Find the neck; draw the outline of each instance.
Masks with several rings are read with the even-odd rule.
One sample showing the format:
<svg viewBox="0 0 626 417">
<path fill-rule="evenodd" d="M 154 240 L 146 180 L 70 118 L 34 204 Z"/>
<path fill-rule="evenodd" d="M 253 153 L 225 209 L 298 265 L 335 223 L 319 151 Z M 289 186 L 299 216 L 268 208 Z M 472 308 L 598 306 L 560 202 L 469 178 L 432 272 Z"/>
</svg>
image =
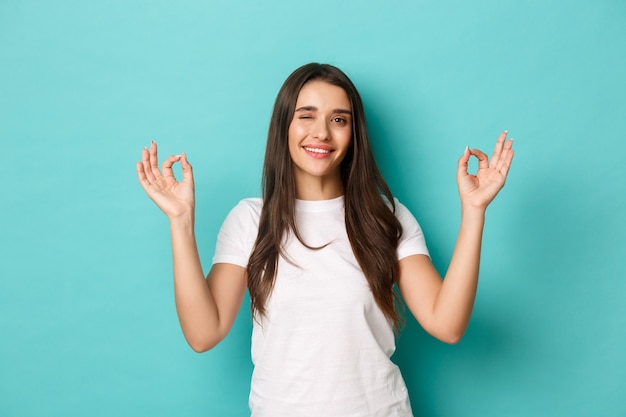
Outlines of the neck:
<svg viewBox="0 0 626 417">
<path fill-rule="evenodd" d="M 302 178 L 300 181 L 296 180 L 296 198 L 303 200 L 328 200 L 342 196 L 344 193 L 343 185 L 340 178 L 331 179 L 319 178 L 310 178 L 306 180 Z"/>
</svg>

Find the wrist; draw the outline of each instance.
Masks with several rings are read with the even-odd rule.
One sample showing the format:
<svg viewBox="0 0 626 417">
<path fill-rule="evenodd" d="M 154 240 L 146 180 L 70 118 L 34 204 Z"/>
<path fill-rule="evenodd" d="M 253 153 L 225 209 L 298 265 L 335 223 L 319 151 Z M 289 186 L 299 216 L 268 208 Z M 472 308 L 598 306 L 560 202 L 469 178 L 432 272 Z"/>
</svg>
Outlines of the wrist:
<svg viewBox="0 0 626 417">
<path fill-rule="evenodd" d="M 194 233 L 194 224 L 195 220 L 193 212 L 189 213 L 171 217 L 169 217 L 170 225 L 170 230 L 173 232 L 171 233 L 184 231 Z"/>
<path fill-rule="evenodd" d="M 463 220 L 484 222 L 486 210 L 486 207 L 478 207 L 470 205 L 462 205 L 461 210 L 461 215 Z"/>
</svg>

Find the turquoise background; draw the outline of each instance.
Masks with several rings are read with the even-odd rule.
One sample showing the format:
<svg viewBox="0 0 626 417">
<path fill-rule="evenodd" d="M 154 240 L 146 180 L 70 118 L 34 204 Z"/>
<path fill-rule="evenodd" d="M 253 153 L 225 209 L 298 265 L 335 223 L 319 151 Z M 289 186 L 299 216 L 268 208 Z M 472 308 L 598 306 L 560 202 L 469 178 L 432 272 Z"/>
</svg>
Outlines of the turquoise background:
<svg viewBox="0 0 626 417">
<path fill-rule="evenodd" d="M 304 3 L 287 1 L 4 1 L 0 1 L 0 152 L 5 180 L 0 187 L 0 416 L 246 416 L 251 364 L 249 357 L 251 324 L 246 303 L 229 337 L 212 351 L 198 356 L 184 342 L 174 311 L 168 221 L 142 192 L 134 170 L 142 147 L 155 139 L 164 154 L 187 152 L 195 170 L 197 185 L 197 235 L 205 270 L 210 266 L 216 234 L 226 213 L 241 198 L 258 195 L 266 131 L 274 98 L 285 77 L 303 62 L 320 61 L 338 65 L 354 80 L 364 99 L 379 163 L 394 193 L 412 210 L 424 228 L 435 265 L 444 273 L 460 222 L 455 182 L 456 161 L 467 144 L 490 152 L 498 133 L 507 128 L 515 139 L 516 158 L 506 187 L 488 211 L 479 294 L 470 327 L 461 343 L 450 347 L 431 338 L 410 318 L 399 340 L 395 359 L 407 380 L 416 416 L 626 416 L 626 347 L 626 220 L 626 137 L 626 2 L 618 0 L 576 1 L 322 1 Z"/>
</svg>

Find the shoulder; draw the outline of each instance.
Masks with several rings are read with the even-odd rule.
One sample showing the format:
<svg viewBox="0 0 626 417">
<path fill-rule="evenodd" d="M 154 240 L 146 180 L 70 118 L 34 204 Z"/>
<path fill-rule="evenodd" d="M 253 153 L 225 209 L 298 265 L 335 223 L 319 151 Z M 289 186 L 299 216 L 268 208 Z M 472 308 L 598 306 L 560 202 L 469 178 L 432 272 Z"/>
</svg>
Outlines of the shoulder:
<svg viewBox="0 0 626 417">
<path fill-rule="evenodd" d="M 416 221 L 413 215 L 407 207 L 403 204 L 396 198 L 394 197 L 393 202 L 394 200 L 394 205 L 395 209 L 394 213 L 400 222 L 404 224 L 404 222 L 409 221 Z"/>
<path fill-rule="evenodd" d="M 399 241 L 397 251 L 398 259 L 402 259 L 405 257 L 416 254 L 423 254 L 429 256 L 429 254 L 421 227 L 416 219 L 407 207 L 394 198 L 395 212 L 396 217 L 402 225 L 402 234 Z"/>
<path fill-rule="evenodd" d="M 243 209 L 244 208 L 251 210 L 259 210 L 262 208 L 263 202 L 262 198 L 255 197 L 251 197 L 249 198 L 245 198 L 239 201 L 235 208 L 239 207 Z"/>
<path fill-rule="evenodd" d="M 228 233 L 233 232 L 238 234 L 245 233 L 249 233 L 258 227 L 261 212 L 263 203 L 261 198 L 245 198 L 247 199 L 240 200 L 230 211 L 223 222 L 221 230 L 222 233 Z"/>
<path fill-rule="evenodd" d="M 394 198 L 395 210 L 395 216 L 400 222 L 402 226 L 403 230 L 403 237 L 408 237 L 414 235 L 422 235 L 422 230 L 420 225 L 417 220 L 408 208 L 397 200 L 398 199 Z"/>
<path fill-rule="evenodd" d="M 263 204 L 263 200 L 260 198 L 246 198 L 239 201 L 231 210 L 228 217 L 237 217 L 255 219 L 259 219 Z"/>
<path fill-rule="evenodd" d="M 213 263 L 228 263 L 246 267 L 251 252 L 254 246 L 258 231 L 259 220 L 262 207 L 262 199 L 258 198 L 248 198 L 242 200 L 232 208 L 223 223 L 218 234 L 215 252 L 213 259 Z"/>
<path fill-rule="evenodd" d="M 388 208 L 395 216 L 401 224 L 403 228 L 409 227 L 413 227 L 418 223 L 410 210 L 395 197 L 393 197 L 393 202 L 389 201 L 386 197 L 383 196 L 383 199 Z"/>
<path fill-rule="evenodd" d="M 263 199 L 256 197 L 250 197 L 252 198 L 247 198 L 240 200 L 238 204 L 234 208 L 242 211 L 255 212 L 260 213 L 262 209 L 263 203 Z"/>
</svg>

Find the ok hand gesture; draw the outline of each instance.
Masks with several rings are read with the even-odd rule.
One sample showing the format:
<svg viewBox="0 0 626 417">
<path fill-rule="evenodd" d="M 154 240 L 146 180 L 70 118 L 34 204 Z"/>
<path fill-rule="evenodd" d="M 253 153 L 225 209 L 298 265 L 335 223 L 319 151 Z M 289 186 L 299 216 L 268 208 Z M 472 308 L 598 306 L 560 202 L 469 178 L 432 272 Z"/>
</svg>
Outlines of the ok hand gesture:
<svg viewBox="0 0 626 417">
<path fill-rule="evenodd" d="M 152 142 L 149 150 L 144 147 L 142 151 L 142 161 L 136 164 L 137 172 L 140 184 L 148 195 L 167 216 L 170 220 L 182 216 L 189 215 L 193 216 L 195 204 L 194 185 L 192 168 L 187 159 L 186 154 L 170 156 L 164 161 L 161 172 L 158 167 L 157 148 L 156 143 Z M 177 162 L 181 162 L 183 177 L 181 182 L 177 181 L 171 167 Z"/>
<path fill-rule="evenodd" d="M 463 206 L 479 208 L 484 210 L 495 197 L 500 190 L 504 185 L 514 154 L 512 147 L 514 141 L 510 140 L 506 141 L 507 131 L 503 131 L 498 138 L 491 160 L 489 161 L 487 155 L 481 151 L 476 149 L 466 149 L 458 162 L 457 180 L 460 197 Z M 473 154 L 478 160 L 478 170 L 476 175 L 468 174 L 468 161 Z"/>
</svg>

